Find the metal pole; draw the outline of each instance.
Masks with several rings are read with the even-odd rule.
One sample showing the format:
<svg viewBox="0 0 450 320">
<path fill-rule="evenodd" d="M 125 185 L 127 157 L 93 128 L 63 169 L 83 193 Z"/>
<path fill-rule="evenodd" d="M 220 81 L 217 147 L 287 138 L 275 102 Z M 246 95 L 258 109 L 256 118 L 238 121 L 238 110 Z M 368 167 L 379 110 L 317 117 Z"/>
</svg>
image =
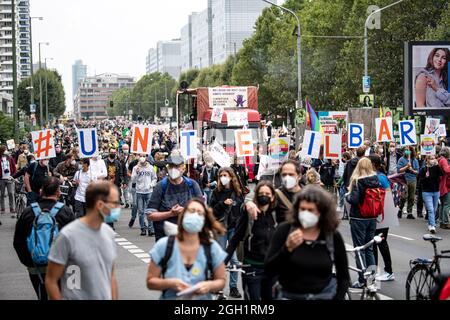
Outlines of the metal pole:
<svg viewBox="0 0 450 320">
<path fill-rule="evenodd" d="M 157 110 L 157 96 L 156 85 L 155 88 L 155 119 L 154 117 L 155 121 L 155 125 L 156 124 Z"/>
<path fill-rule="evenodd" d="M 40 126 L 42 130 L 43 124 L 43 104 L 42 85 L 42 73 L 41 54 L 41 43 L 39 43 L 39 95 L 40 101 L 39 105 L 40 113 Z"/>
<path fill-rule="evenodd" d="M 372 17 L 374 15 L 388 8 L 400 3 L 404 1 L 405 0 L 400 0 L 393 3 L 374 11 L 370 14 L 369 15 L 366 20 L 364 26 L 364 75 L 368 77 L 368 31 L 367 26 L 369 21 Z"/>
<path fill-rule="evenodd" d="M 30 83 L 31 83 L 30 86 L 32 88 L 30 91 L 30 104 L 34 104 L 34 93 L 33 74 L 33 52 L 32 33 L 32 20 L 30 15 L 29 20 L 30 38 L 30 55 L 31 65 L 30 72 L 31 70 Z"/>
<path fill-rule="evenodd" d="M 16 143 L 18 143 L 19 137 L 19 126 L 18 121 L 19 123 L 18 105 L 17 70 L 17 53 L 16 33 L 15 0 L 11 0 L 12 6 L 12 47 L 13 55 L 12 59 L 13 67 L 13 108 L 14 130 L 14 135 Z"/>
<path fill-rule="evenodd" d="M 45 102 L 46 108 L 46 122 L 49 126 L 50 123 L 49 122 L 48 103 L 48 78 L 47 69 L 48 71 L 47 64 L 47 60 L 53 60 L 53 58 L 45 58 L 45 72 L 46 70 L 45 77 L 45 86 L 46 104 Z"/>
</svg>

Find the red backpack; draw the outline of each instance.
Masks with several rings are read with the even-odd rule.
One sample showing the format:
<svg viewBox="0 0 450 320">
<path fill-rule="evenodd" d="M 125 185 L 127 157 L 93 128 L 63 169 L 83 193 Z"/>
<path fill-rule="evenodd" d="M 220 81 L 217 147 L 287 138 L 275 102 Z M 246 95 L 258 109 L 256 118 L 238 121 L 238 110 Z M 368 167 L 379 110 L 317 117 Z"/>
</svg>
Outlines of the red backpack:
<svg viewBox="0 0 450 320">
<path fill-rule="evenodd" d="M 384 203 L 386 191 L 382 188 L 366 188 L 363 203 L 359 205 L 360 212 L 362 217 L 367 218 L 377 218 L 381 214 L 384 221 Z"/>
</svg>

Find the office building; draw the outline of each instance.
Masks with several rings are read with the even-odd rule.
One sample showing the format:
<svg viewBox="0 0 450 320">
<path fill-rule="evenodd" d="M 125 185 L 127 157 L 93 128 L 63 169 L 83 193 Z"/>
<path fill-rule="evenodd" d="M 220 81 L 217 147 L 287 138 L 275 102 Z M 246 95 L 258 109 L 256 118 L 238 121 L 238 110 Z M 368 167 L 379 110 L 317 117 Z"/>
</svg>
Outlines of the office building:
<svg viewBox="0 0 450 320">
<path fill-rule="evenodd" d="M 76 60 L 74 64 L 72 66 L 72 98 L 73 96 L 74 98 L 77 93 L 79 84 L 82 79 L 86 78 L 87 74 L 87 66 L 82 63 L 82 60 Z"/>
<path fill-rule="evenodd" d="M 178 80 L 181 72 L 181 39 L 174 39 L 169 41 L 159 41 L 157 44 L 156 49 L 150 49 L 147 56 L 147 74 L 154 72 L 167 73 L 173 78 Z"/>
<path fill-rule="evenodd" d="M 108 118 L 108 111 L 110 107 L 110 102 L 113 92 L 121 88 L 132 88 L 135 83 L 135 79 L 127 75 L 109 74 L 103 74 L 90 77 L 86 77 L 80 81 L 79 86 L 74 101 L 74 114 L 77 119 L 97 119 L 99 120 Z"/>
<path fill-rule="evenodd" d="M 148 74 L 153 73 L 158 71 L 158 61 L 157 50 L 153 48 L 150 48 L 148 52 L 146 62 L 146 73 Z"/>
</svg>

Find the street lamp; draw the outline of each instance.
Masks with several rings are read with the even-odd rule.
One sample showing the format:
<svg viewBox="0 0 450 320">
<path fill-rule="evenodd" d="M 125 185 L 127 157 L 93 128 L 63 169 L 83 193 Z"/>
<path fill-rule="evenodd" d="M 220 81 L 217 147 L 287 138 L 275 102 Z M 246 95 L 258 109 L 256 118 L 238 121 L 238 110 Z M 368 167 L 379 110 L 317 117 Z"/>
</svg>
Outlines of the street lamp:
<svg viewBox="0 0 450 320">
<path fill-rule="evenodd" d="M 42 73 L 41 71 L 39 74 L 39 84 L 40 94 L 39 92 L 40 98 L 40 102 L 39 106 L 40 110 L 40 126 L 42 129 L 43 125 L 43 107 L 42 109 L 43 104 L 42 87 Z M 41 45 L 47 45 L 48 47 L 49 43 L 47 42 L 39 42 L 39 66 L 40 72 L 42 68 L 41 59 Z"/>
<path fill-rule="evenodd" d="M 46 122 L 49 126 L 48 102 L 48 78 L 47 73 L 46 71 L 45 78 L 45 84 L 46 102 L 45 101 L 46 109 L 46 114 L 45 119 L 46 117 Z M 49 57 L 48 57 L 44 59 L 45 61 L 45 69 L 47 72 L 47 60 L 53 60 L 53 58 Z"/>
<path fill-rule="evenodd" d="M 301 28 L 300 21 L 296 13 L 291 10 L 268 0 L 261 0 L 279 8 L 282 10 L 291 14 L 294 16 L 297 22 L 297 42 L 298 74 L 298 106 L 301 110 L 302 108 L 302 101 L 301 80 Z"/>
<path fill-rule="evenodd" d="M 30 69 L 31 73 L 30 78 L 31 86 L 33 86 L 33 51 L 32 32 L 32 20 L 37 20 L 41 21 L 45 19 L 42 17 L 31 17 L 30 15 L 29 19 L 30 39 L 30 62 L 31 60 Z M 30 103 L 33 104 L 34 104 L 34 96 L 33 87 L 30 92 L 31 99 Z"/>
<path fill-rule="evenodd" d="M 370 14 L 369 15 L 366 20 L 364 26 L 364 74 L 366 78 L 368 75 L 368 30 L 367 26 L 369 22 L 370 19 L 376 14 L 388 8 L 400 3 L 404 1 L 405 0 L 400 0 L 393 3 L 374 11 Z"/>
</svg>

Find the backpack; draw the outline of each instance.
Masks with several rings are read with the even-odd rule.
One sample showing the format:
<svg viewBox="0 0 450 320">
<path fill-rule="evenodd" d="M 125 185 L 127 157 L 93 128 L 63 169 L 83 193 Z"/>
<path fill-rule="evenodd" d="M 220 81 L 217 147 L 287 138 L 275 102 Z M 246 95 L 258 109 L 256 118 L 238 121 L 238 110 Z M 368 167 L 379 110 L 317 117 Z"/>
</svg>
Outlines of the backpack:
<svg viewBox="0 0 450 320">
<path fill-rule="evenodd" d="M 39 265 L 48 265 L 48 256 L 50 252 L 50 247 L 53 241 L 59 233 L 59 229 L 55 217 L 56 215 L 64 205 L 62 202 L 57 202 L 51 210 L 45 209 L 42 211 L 38 203 L 35 202 L 31 204 L 32 210 L 35 216 L 33 223 L 31 232 L 27 239 L 27 246 L 34 264 Z"/>
<path fill-rule="evenodd" d="M 190 195 L 189 199 L 190 198 L 194 195 L 194 185 L 192 180 L 191 179 L 184 176 L 183 177 L 184 182 L 188 185 Z M 162 186 L 162 191 L 161 198 L 163 198 L 167 190 L 169 182 L 169 180 L 166 176 L 161 182 Z"/>
<path fill-rule="evenodd" d="M 173 236 L 173 235 L 168 237 L 168 239 L 165 253 L 163 258 L 160 262 L 159 265 L 161 269 L 161 277 L 165 279 L 165 274 L 167 270 L 168 263 L 172 255 L 176 236 Z M 201 245 L 203 246 L 207 262 L 207 267 L 205 270 L 205 280 L 209 280 L 213 279 L 213 272 L 214 274 L 211 252 L 211 246 L 209 245 Z M 163 295 L 165 294 L 166 290 L 164 290 Z"/>
<path fill-rule="evenodd" d="M 381 214 L 384 221 L 384 203 L 386 191 L 381 187 L 379 188 L 367 188 L 365 191 L 363 203 L 359 204 L 359 208 L 361 216 L 365 218 L 377 218 Z"/>
</svg>

